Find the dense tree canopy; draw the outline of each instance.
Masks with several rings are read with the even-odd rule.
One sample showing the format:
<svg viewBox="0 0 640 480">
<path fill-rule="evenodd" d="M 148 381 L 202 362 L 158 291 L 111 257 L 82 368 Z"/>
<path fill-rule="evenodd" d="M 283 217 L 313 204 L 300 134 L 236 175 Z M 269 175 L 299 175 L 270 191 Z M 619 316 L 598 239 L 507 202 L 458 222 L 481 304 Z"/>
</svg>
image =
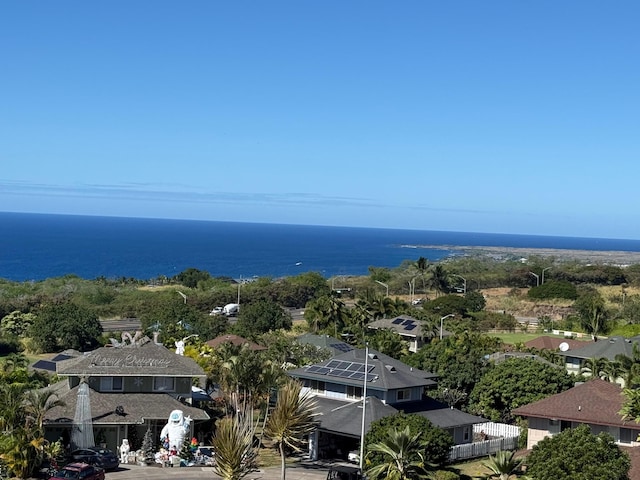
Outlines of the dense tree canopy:
<svg viewBox="0 0 640 480">
<path fill-rule="evenodd" d="M 40 352 L 53 352 L 69 349 L 85 351 L 95 348 L 98 344 L 98 339 L 102 333 L 102 327 L 96 315 L 90 310 L 70 302 L 66 302 L 44 306 L 39 312 L 30 329 L 30 335 L 36 347 Z"/>
<path fill-rule="evenodd" d="M 471 392 L 469 409 L 475 413 L 493 421 L 509 422 L 513 420 L 511 411 L 516 408 L 566 390 L 573 386 L 575 379 L 562 368 L 529 358 L 512 358 L 493 367 L 484 374 Z"/>
<path fill-rule="evenodd" d="M 235 332 L 244 337 L 253 338 L 267 332 L 281 329 L 290 330 L 292 325 L 292 318 L 290 313 L 286 311 L 278 304 L 272 301 L 266 300 L 260 300 L 249 304 L 242 305 L 236 325 L 234 327 Z"/>
<path fill-rule="evenodd" d="M 627 480 L 630 467 L 630 458 L 614 442 L 614 438 L 604 432 L 594 436 L 587 425 L 582 425 L 574 429 L 568 429 L 556 435 L 543 439 L 533 449 L 527 460 L 527 475 L 533 480 L 545 480 L 549 479 L 558 480 Z"/>
<path fill-rule="evenodd" d="M 367 451 L 370 445 L 381 442 L 385 439 L 389 431 L 394 428 L 398 430 L 402 430 L 408 427 L 411 435 L 420 434 L 419 440 L 424 446 L 421 452 L 426 462 L 435 465 L 442 465 L 446 463 L 448 459 L 450 449 L 453 444 L 453 439 L 449 434 L 440 428 L 435 426 L 426 418 L 415 414 L 407 414 L 400 412 L 398 413 L 372 422 L 369 430 L 365 437 L 365 444 Z M 382 453 L 372 452 L 366 457 L 375 465 L 384 461 Z"/>
<path fill-rule="evenodd" d="M 438 383 L 440 387 L 459 390 L 465 393 L 470 393 L 476 383 L 490 367 L 484 356 L 498 351 L 502 345 L 499 339 L 476 334 L 464 333 L 450 337 L 446 337 L 441 341 L 435 341 L 422 347 L 416 354 L 405 358 L 405 362 L 410 365 L 439 375 Z"/>
</svg>

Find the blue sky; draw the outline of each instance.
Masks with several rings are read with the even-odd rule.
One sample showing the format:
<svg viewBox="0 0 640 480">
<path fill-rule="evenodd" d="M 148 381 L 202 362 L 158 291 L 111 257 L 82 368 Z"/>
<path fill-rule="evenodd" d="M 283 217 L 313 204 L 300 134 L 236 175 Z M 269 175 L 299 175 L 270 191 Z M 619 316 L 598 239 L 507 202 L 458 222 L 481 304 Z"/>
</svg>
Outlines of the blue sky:
<svg viewBox="0 0 640 480">
<path fill-rule="evenodd" d="M 637 184 L 640 177 L 640 28 L 640 3 L 629 1 L 352 1 L 96 1 L 25 1 L 0 3 L 0 210 L 4 211 L 332 225 L 640 239 L 640 215 Z"/>
</svg>

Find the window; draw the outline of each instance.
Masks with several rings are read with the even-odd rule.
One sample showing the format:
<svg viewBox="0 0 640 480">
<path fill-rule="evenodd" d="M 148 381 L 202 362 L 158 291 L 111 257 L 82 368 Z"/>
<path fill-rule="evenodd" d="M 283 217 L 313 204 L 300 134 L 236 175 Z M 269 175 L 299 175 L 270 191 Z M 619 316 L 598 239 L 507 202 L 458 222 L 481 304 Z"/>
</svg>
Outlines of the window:
<svg viewBox="0 0 640 480">
<path fill-rule="evenodd" d="M 631 429 L 625 428 L 620 428 L 620 443 L 626 444 L 630 444 L 634 441 L 635 441 L 638 436 L 638 432 Z"/>
<path fill-rule="evenodd" d="M 464 428 L 463 426 L 463 441 L 465 442 L 469 442 L 470 440 L 470 428 L 469 426 L 465 426 Z"/>
<path fill-rule="evenodd" d="M 153 391 L 175 391 L 175 377 L 154 377 L 153 386 Z"/>
<path fill-rule="evenodd" d="M 123 391 L 123 377 L 100 377 L 100 391 L 106 392 L 107 391 Z"/>
<path fill-rule="evenodd" d="M 403 401 L 410 400 L 411 398 L 411 389 L 403 389 L 397 391 L 396 394 L 397 401 Z"/>
<path fill-rule="evenodd" d="M 311 380 L 310 383 L 310 387 L 313 392 L 324 394 L 326 389 L 325 382 L 323 381 L 315 380 Z"/>
<path fill-rule="evenodd" d="M 347 398 L 352 399 L 361 399 L 362 397 L 362 387 L 351 386 L 347 386 L 346 393 L 347 391 Z"/>
</svg>

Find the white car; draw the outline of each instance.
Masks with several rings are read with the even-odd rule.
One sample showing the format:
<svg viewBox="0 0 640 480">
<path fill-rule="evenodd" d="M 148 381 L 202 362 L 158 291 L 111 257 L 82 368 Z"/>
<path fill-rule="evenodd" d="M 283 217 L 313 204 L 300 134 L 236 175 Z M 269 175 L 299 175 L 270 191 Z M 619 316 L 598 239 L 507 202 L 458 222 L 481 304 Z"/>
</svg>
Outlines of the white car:
<svg viewBox="0 0 640 480">
<path fill-rule="evenodd" d="M 353 450 L 355 451 L 350 451 L 348 454 L 347 460 L 350 462 L 357 463 L 359 463 L 360 459 L 360 453 L 361 452 Z"/>
<path fill-rule="evenodd" d="M 210 313 L 209 315 L 212 316 L 217 315 L 221 315 L 223 312 L 223 307 L 219 306 L 220 307 L 215 307 Z"/>
</svg>

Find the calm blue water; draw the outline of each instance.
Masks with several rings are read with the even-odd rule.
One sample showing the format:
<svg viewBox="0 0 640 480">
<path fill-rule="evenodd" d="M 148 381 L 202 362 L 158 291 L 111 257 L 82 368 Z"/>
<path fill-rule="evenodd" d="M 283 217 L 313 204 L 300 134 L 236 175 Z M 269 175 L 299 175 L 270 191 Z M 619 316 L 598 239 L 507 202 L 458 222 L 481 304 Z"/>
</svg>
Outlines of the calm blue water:
<svg viewBox="0 0 640 480">
<path fill-rule="evenodd" d="M 163 275 L 172 276 L 190 267 L 208 271 L 212 276 L 229 276 L 234 278 L 258 276 L 277 277 L 311 271 L 319 272 L 325 276 L 366 274 L 369 266 L 396 267 L 405 259 L 415 261 L 420 255 L 433 261 L 455 253 L 446 245 L 494 246 L 596 250 L 640 251 L 640 240 L 624 240 L 403 230 L 170 220 L 5 213 L 0 213 L 0 277 L 14 281 L 37 280 L 71 274 L 90 279 L 102 276 L 109 278 L 130 277 L 147 280 Z M 441 245 L 441 249 L 411 248 L 419 245 Z"/>
</svg>

